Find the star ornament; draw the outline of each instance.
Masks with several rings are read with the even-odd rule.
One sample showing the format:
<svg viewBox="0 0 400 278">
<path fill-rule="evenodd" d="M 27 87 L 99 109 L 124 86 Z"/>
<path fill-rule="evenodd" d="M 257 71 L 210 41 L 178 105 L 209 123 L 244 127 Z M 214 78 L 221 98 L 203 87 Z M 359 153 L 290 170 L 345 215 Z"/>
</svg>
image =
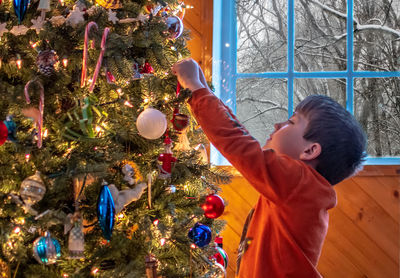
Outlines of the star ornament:
<svg viewBox="0 0 400 278">
<path fill-rule="evenodd" d="M 7 23 L 0 23 L 0 38 L 4 35 L 2 34 L 9 32 L 9 31 L 6 27 Z"/>
<path fill-rule="evenodd" d="M 14 26 L 10 31 L 10 33 L 14 34 L 15 36 L 24 35 L 26 34 L 29 29 L 29 28 L 25 27 L 27 26 L 21 25 L 17 25 L 19 26 Z"/>
<path fill-rule="evenodd" d="M 43 28 L 43 26 L 45 22 L 41 17 L 36 17 L 38 18 L 34 19 L 31 20 L 32 24 L 31 29 L 35 30 L 38 35 L 40 32 Z"/>
<path fill-rule="evenodd" d="M 117 13 L 112 11 L 110 8 L 108 11 L 108 21 L 110 21 L 114 24 L 119 21 L 119 20 L 116 15 Z"/>
<path fill-rule="evenodd" d="M 66 23 L 74 28 L 78 26 L 81 22 L 84 22 L 84 18 L 83 16 L 85 12 L 82 11 L 78 8 L 80 7 L 75 7 L 73 11 L 71 12 L 67 18 Z"/>
</svg>

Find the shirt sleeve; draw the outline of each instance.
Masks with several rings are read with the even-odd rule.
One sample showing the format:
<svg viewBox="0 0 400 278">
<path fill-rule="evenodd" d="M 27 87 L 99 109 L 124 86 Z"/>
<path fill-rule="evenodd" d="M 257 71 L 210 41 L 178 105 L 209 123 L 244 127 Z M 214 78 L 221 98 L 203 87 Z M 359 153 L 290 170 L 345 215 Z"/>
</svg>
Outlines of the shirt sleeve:
<svg viewBox="0 0 400 278">
<path fill-rule="evenodd" d="M 229 108 L 224 105 L 216 96 L 207 89 L 199 89 L 193 93 L 188 102 L 195 117 L 210 141 L 221 153 L 249 182 L 260 194 L 275 203 L 281 202 L 288 198 L 300 181 L 306 166 L 301 162 L 284 155 L 279 155 L 271 149 L 263 150 L 257 140 L 251 136 L 244 126 L 238 121 Z"/>
</svg>

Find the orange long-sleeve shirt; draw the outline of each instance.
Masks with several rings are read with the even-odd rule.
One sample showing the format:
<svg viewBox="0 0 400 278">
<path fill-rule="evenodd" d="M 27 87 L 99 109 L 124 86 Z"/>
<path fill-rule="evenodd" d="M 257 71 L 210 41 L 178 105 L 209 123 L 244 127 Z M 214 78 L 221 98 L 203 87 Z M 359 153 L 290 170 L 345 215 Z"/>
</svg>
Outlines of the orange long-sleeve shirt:
<svg viewBox="0 0 400 278">
<path fill-rule="evenodd" d="M 194 92 L 188 102 L 196 119 L 211 142 L 222 154 L 260 194 L 258 202 L 248 217 L 249 223 L 245 226 L 243 240 L 239 249 L 238 278 L 259 278 L 302 277 L 306 278 L 321 277 L 316 268 L 328 227 L 328 210 L 336 205 L 336 194 L 331 185 L 315 170 L 301 161 L 276 153 L 271 149 L 263 150 L 259 144 L 238 121 L 228 108 L 215 96 L 207 89 L 201 89 Z"/>
</svg>

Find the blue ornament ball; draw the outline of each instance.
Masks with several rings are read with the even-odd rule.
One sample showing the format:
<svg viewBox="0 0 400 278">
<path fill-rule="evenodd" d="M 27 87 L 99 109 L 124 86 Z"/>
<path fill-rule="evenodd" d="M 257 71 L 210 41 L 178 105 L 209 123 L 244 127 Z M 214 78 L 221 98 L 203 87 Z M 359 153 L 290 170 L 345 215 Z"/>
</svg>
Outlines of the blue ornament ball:
<svg viewBox="0 0 400 278">
<path fill-rule="evenodd" d="M 33 253 L 34 257 L 38 262 L 42 264 L 46 264 L 46 265 L 55 263 L 57 259 L 61 256 L 61 248 L 59 242 L 54 238 L 52 238 L 49 232 L 46 232 L 45 236 L 40 237 L 35 240 L 33 244 Z"/>
<path fill-rule="evenodd" d="M 115 205 L 110 191 L 106 183 L 102 188 L 100 194 L 98 198 L 97 207 L 97 215 L 98 219 L 103 235 L 105 239 L 110 240 L 111 238 L 115 220 Z"/>
<path fill-rule="evenodd" d="M 199 247 L 203 247 L 209 244 L 211 240 L 212 236 L 211 229 L 207 226 L 200 223 L 196 223 L 193 228 L 189 229 L 188 236 L 194 244 L 195 244 Z"/>
</svg>

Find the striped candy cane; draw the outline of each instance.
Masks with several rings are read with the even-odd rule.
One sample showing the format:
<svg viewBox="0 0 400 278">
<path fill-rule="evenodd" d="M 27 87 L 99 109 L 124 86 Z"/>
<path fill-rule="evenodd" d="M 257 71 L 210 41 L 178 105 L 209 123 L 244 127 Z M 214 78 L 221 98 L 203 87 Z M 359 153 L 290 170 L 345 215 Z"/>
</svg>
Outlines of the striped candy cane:
<svg viewBox="0 0 400 278">
<path fill-rule="evenodd" d="M 85 29 L 84 47 L 83 52 L 82 68 L 81 79 L 81 88 L 85 87 L 87 69 L 88 51 L 89 31 L 90 33 L 91 28 L 94 27 L 98 30 L 98 28 L 97 24 L 93 21 L 92 21 L 88 23 Z M 92 43 L 92 48 L 94 48 L 94 40 Z"/>
<path fill-rule="evenodd" d="M 100 71 L 105 50 L 106 50 L 106 42 L 107 38 L 110 28 L 108 27 L 107 26 L 104 30 L 101 43 L 101 50 L 98 58 L 97 63 L 94 74 L 93 75 L 92 82 L 90 86 L 89 91 L 92 92 L 94 88 L 98 75 Z"/>
<path fill-rule="evenodd" d="M 41 82 L 36 80 L 32 80 L 28 82 L 27 82 L 24 89 L 25 99 L 26 97 L 26 101 L 29 105 L 31 103 L 29 95 L 29 88 L 32 83 L 35 82 L 39 85 L 40 90 L 39 105 L 39 118 L 37 119 L 38 135 L 38 140 L 37 144 L 38 148 L 42 148 L 42 135 L 43 121 L 44 101 L 44 88 Z"/>
</svg>

